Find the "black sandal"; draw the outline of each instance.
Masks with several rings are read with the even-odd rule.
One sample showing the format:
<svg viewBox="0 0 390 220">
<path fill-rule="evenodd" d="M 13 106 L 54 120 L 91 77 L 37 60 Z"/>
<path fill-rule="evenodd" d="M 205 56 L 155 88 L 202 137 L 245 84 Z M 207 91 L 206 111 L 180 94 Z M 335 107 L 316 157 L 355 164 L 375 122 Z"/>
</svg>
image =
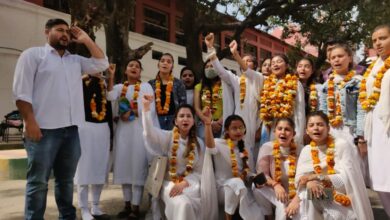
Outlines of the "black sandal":
<svg viewBox="0 0 390 220">
<path fill-rule="evenodd" d="M 131 207 L 125 206 L 123 210 L 118 213 L 116 217 L 122 219 L 127 218 L 132 212 Z"/>
<path fill-rule="evenodd" d="M 128 220 L 138 220 L 139 218 L 139 212 L 131 211 L 129 215 L 128 216 Z"/>
</svg>

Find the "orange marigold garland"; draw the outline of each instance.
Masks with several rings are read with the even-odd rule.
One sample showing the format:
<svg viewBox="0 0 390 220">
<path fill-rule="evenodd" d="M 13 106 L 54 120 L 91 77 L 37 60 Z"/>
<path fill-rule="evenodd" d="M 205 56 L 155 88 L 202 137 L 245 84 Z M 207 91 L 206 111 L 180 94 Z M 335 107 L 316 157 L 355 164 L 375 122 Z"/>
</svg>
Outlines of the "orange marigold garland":
<svg viewBox="0 0 390 220">
<path fill-rule="evenodd" d="M 245 73 L 244 71 L 240 77 L 240 83 L 239 81 L 240 90 L 240 106 L 242 109 L 245 100 L 246 92 L 246 78 Z"/>
<path fill-rule="evenodd" d="M 226 141 L 227 141 L 227 144 L 230 150 L 230 157 L 232 165 L 232 172 L 234 177 L 240 177 L 244 181 L 247 175 L 250 171 L 249 167 L 247 163 L 249 156 L 249 155 L 246 149 L 244 148 L 243 152 L 240 153 L 240 156 L 243 161 L 243 170 L 241 174 L 239 173 L 238 164 L 235 152 L 234 150 L 235 146 L 233 142 L 229 137 Z"/>
<path fill-rule="evenodd" d="M 332 136 L 329 136 L 327 140 L 326 163 L 327 161 L 327 175 L 331 175 L 336 173 L 334 169 L 335 163 L 334 159 L 335 153 L 335 145 L 334 140 Z M 322 169 L 320 165 L 321 162 L 319 158 L 319 153 L 317 145 L 314 141 L 310 141 L 311 151 L 311 157 L 313 161 L 314 172 L 317 174 L 322 174 Z M 335 201 L 339 203 L 344 206 L 348 206 L 351 205 L 351 201 L 348 196 L 340 193 L 337 193 L 334 189 L 333 194 Z"/>
<path fill-rule="evenodd" d="M 259 118 L 264 122 L 266 126 L 271 126 L 274 119 L 279 118 L 286 117 L 290 117 L 293 115 L 296 93 L 297 95 L 298 81 L 298 77 L 294 74 L 288 74 L 282 79 L 278 80 L 275 74 L 271 74 L 265 81 L 260 97 L 260 113 Z"/>
<path fill-rule="evenodd" d="M 119 102 L 123 102 L 128 103 L 128 104 L 132 110 L 133 109 L 137 110 L 138 108 L 138 101 L 137 101 L 139 94 L 141 81 L 137 81 L 135 85 L 134 83 L 134 90 L 132 100 L 127 100 L 126 96 L 129 84 L 129 82 L 127 81 L 125 81 L 122 88 L 120 96 Z"/>
<path fill-rule="evenodd" d="M 377 73 L 372 76 L 375 78 L 373 90 L 371 94 L 367 98 L 367 93 L 366 88 L 367 78 L 369 77 L 373 67 L 376 62 L 373 62 L 367 69 L 363 76 L 363 80 L 361 81 L 359 95 L 359 100 L 363 109 L 367 112 L 373 109 L 377 103 L 379 99 L 381 91 L 381 85 L 384 75 L 390 67 L 390 55 L 384 62 L 384 64 Z"/>
<path fill-rule="evenodd" d="M 157 111 L 159 115 L 166 115 L 169 111 L 170 104 L 171 100 L 171 94 L 173 87 L 173 78 L 174 80 L 173 74 L 171 74 L 168 81 L 165 93 L 165 100 L 164 107 L 161 106 L 161 79 L 159 75 L 157 77 L 155 83 L 156 81 L 156 87 L 155 91 L 156 97 L 156 105 Z"/>
<path fill-rule="evenodd" d="M 99 121 L 101 121 L 105 119 L 107 109 L 106 108 L 107 101 L 106 98 L 106 87 L 104 82 L 105 81 L 100 79 L 99 82 L 100 89 L 101 93 L 101 110 L 98 114 L 97 111 L 97 105 L 95 100 L 96 96 L 96 94 L 94 93 L 90 101 L 91 116 Z M 88 86 L 90 82 L 90 78 L 88 74 L 87 78 L 84 79 L 85 85 Z"/>
<path fill-rule="evenodd" d="M 202 94 L 201 101 L 202 99 L 204 106 L 202 107 L 208 107 L 211 109 L 211 113 L 214 114 L 218 107 L 218 102 L 222 99 L 221 90 L 221 81 L 215 82 L 212 88 L 212 95 L 210 94 L 210 90 L 206 88 L 203 89 Z"/>
<path fill-rule="evenodd" d="M 314 83 L 310 85 L 310 92 L 309 96 L 310 110 L 312 112 L 317 111 L 318 101 L 318 96 L 316 88 L 316 86 Z"/>
<path fill-rule="evenodd" d="M 180 183 L 184 178 L 185 177 L 192 172 L 195 158 L 195 150 L 196 146 L 195 142 L 190 144 L 190 149 L 189 153 L 187 157 L 187 161 L 186 168 L 184 174 L 180 175 L 177 174 L 177 151 L 179 147 L 179 140 L 180 136 L 179 129 L 175 126 L 172 132 L 173 132 L 173 145 L 171 151 L 171 155 L 169 161 L 169 175 L 171 179 L 174 183 Z"/>
<path fill-rule="evenodd" d="M 289 162 L 288 177 L 288 186 L 289 200 L 293 199 L 296 194 L 295 184 L 296 162 L 296 145 L 295 143 L 291 143 L 290 145 L 288 158 Z M 275 165 L 275 176 L 274 180 L 279 183 L 281 183 L 282 171 L 282 156 L 279 143 L 276 139 L 273 143 L 273 154 Z"/>
<path fill-rule="evenodd" d="M 340 95 L 338 91 L 336 95 L 334 78 L 337 73 L 335 71 L 329 76 L 328 85 L 327 101 L 328 109 L 328 115 L 330 123 L 332 127 L 337 128 L 341 126 L 342 126 L 343 122 L 342 111 L 341 106 Z M 354 72 L 353 70 L 348 73 L 344 79 L 337 84 L 339 90 L 343 89 L 346 83 L 351 80 L 354 75 L 355 75 L 355 70 Z"/>
</svg>

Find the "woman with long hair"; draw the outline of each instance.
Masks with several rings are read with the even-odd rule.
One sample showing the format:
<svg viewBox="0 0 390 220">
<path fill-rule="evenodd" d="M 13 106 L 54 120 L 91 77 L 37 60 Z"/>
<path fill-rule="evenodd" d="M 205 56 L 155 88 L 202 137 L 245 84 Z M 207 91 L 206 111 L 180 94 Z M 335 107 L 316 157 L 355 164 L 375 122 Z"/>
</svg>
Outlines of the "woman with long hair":
<svg viewBox="0 0 390 220">
<path fill-rule="evenodd" d="M 254 191 L 255 197 L 259 197 L 258 201 L 264 198 L 270 202 L 276 207 L 275 214 L 275 220 L 285 220 L 286 218 L 299 219 L 299 207 L 300 199 L 296 193 L 295 180 L 296 164 L 298 157 L 298 149 L 301 148 L 294 143 L 295 128 L 294 121 L 290 118 L 280 118 L 276 120 L 274 134 L 275 138 L 273 141 L 265 143 L 260 149 L 257 165 L 257 173 L 264 173 L 266 177 L 267 181 L 265 185 L 255 185 L 256 189 Z"/>
<path fill-rule="evenodd" d="M 215 169 L 213 177 L 208 179 L 205 178 L 201 180 L 208 183 L 201 183 L 207 185 L 212 184 L 212 181 L 215 177 L 217 198 L 213 197 L 218 200 L 218 204 L 223 205 L 225 217 L 226 220 L 232 219 L 237 210 L 239 214 L 244 220 L 255 220 L 264 218 L 261 208 L 255 201 L 250 187 L 253 174 L 249 167 L 249 158 L 250 150 L 246 145 L 244 139 L 246 131 L 244 120 L 239 115 L 231 115 L 225 120 L 224 127 L 224 137 L 214 139 L 212 133 L 210 111 L 203 116 L 209 120 L 205 122 L 205 142 L 207 147 L 203 172 L 206 172 L 214 167 Z M 214 164 L 205 162 L 213 157 Z"/>
<path fill-rule="evenodd" d="M 363 133 L 363 122 L 365 114 L 358 99 L 360 84 L 362 76 L 357 74 L 353 68 L 353 54 L 351 49 L 345 44 L 336 44 L 329 50 L 329 58 L 333 71 L 330 75 L 328 80 L 323 85 L 320 103 L 320 110 L 327 114 L 331 125 L 333 135 L 338 136 L 348 136 L 352 143 L 354 138 L 364 140 Z"/>
<path fill-rule="evenodd" d="M 229 92 L 224 93 L 223 99 L 227 106 L 225 110 L 240 116 L 242 117 L 247 128 L 245 137 L 245 143 L 251 152 L 249 161 L 249 165 L 252 171 L 254 171 L 254 160 L 253 155 L 255 144 L 255 135 L 260 123 L 257 116 L 258 110 L 258 104 L 256 98 L 258 97 L 258 93 L 263 81 L 263 75 L 254 71 L 257 69 L 257 60 L 251 55 L 246 55 L 241 59 L 238 54 L 237 49 L 237 43 L 233 40 L 229 46 L 233 56 L 240 65 L 242 73 L 239 76 L 225 69 L 220 62 L 213 47 L 214 41 L 214 36 L 212 32 L 206 36 L 205 41 L 209 51 L 209 57 L 212 63 L 213 67 L 217 72 L 222 81 L 229 85 L 233 91 L 233 97 L 225 96 L 225 94 L 229 95 Z M 250 74 L 248 70 L 253 70 Z"/>
<path fill-rule="evenodd" d="M 330 127 L 328 118 L 322 111 L 313 112 L 308 115 L 306 131 L 311 138 L 311 142 L 303 148 L 299 156 L 295 180 L 298 187 L 297 192 L 301 200 L 301 219 L 314 219 L 318 220 L 325 219 L 361 219 L 370 220 L 374 219 L 372 210 L 365 185 L 364 184 L 363 177 L 358 164 L 358 156 L 356 148 L 348 141 L 342 138 L 334 137 L 330 135 Z"/>
<path fill-rule="evenodd" d="M 302 84 L 298 81 L 298 76 L 292 73 L 289 69 L 289 62 L 287 57 L 282 54 L 273 56 L 271 60 L 271 66 L 272 74 L 265 79 L 260 96 L 260 111 L 259 116 L 263 126 L 261 143 L 267 142 L 273 139 L 275 123 L 278 118 L 283 118 L 288 117 L 294 120 L 296 134 L 294 138 L 297 144 L 303 144 L 303 139 L 305 120 L 305 107 L 304 92 Z"/>
<path fill-rule="evenodd" d="M 197 83 L 196 75 L 195 74 L 189 67 L 186 66 L 182 68 L 182 69 L 180 72 L 180 78 L 184 84 L 186 88 L 186 92 L 187 104 L 194 105 L 194 99 L 193 101 L 194 95 L 194 88 Z"/>
<path fill-rule="evenodd" d="M 153 96 L 149 96 L 145 95 L 143 101 L 143 119 L 144 136 L 147 144 L 146 145 L 149 151 L 159 155 L 167 156 L 169 161 L 160 193 L 160 197 L 165 205 L 164 213 L 168 220 L 180 220 L 184 219 L 188 220 L 201 219 L 200 182 L 200 176 L 202 167 L 204 146 L 202 140 L 196 136 L 195 112 L 192 106 L 185 104 L 180 105 L 174 114 L 174 125 L 173 129 L 169 131 L 161 129 L 153 125 L 151 114 L 153 100 Z"/>
<path fill-rule="evenodd" d="M 112 101 L 116 100 L 119 104 L 119 120 L 115 131 L 113 157 L 113 184 L 121 184 L 125 203 L 125 207 L 118 215 L 119 218 L 124 218 L 131 217 L 135 218 L 139 216 L 139 206 L 141 202 L 143 190 L 148 170 L 148 155 L 144 145 L 144 140 L 142 134 L 142 122 L 141 118 L 142 114 L 142 96 L 145 94 L 153 94 L 153 90 L 149 84 L 140 81 L 142 65 L 139 60 L 134 59 L 129 61 L 125 71 L 126 81 L 122 84 L 113 85 L 114 81 L 114 72 L 109 75 L 108 93 L 107 98 Z M 154 124 L 158 125 L 156 114 L 153 107 L 152 113 Z M 151 105 L 154 107 L 154 103 Z"/>
<path fill-rule="evenodd" d="M 224 85 L 222 85 L 221 79 L 216 72 L 213 67 L 211 61 L 207 60 L 205 63 L 204 68 L 202 72 L 202 78 L 200 83 L 195 86 L 194 99 L 194 107 L 197 115 L 201 120 L 198 125 L 198 133 L 200 137 L 204 138 L 204 128 L 203 121 L 204 121 L 203 110 L 206 108 L 210 108 L 212 115 L 212 120 L 211 124 L 213 133 L 215 137 L 219 137 L 221 135 L 223 120 L 223 89 Z"/>
<path fill-rule="evenodd" d="M 149 82 L 154 90 L 156 110 L 161 128 L 165 130 L 170 130 L 173 128 L 173 124 L 174 114 L 176 110 L 181 104 L 185 104 L 187 102 L 186 93 L 186 89 L 182 81 L 174 77 L 173 73 L 174 61 L 173 56 L 169 53 L 164 53 L 159 60 L 157 65 L 159 70 L 155 79 L 150 80 Z"/>
</svg>

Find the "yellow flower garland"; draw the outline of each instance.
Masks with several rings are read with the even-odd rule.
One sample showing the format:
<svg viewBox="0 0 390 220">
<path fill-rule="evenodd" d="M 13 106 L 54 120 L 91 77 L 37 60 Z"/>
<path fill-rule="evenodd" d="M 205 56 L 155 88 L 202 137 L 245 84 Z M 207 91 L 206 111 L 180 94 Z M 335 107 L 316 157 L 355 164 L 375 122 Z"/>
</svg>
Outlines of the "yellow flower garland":
<svg viewBox="0 0 390 220">
<path fill-rule="evenodd" d="M 335 85 L 334 80 L 336 74 L 338 74 L 334 71 L 329 77 L 328 84 L 327 102 L 328 108 L 328 115 L 330 123 L 332 127 L 337 128 L 341 126 L 342 126 L 343 122 L 342 112 L 339 91 L 336 95 L 335 89 Z M 343 89 L 346 83 L 350 81 L 355 74 L 355 70 L 354 72 L 353 70 L 349 72 L 343 80 L 339 82 L 337 86 L 338 86 L 339 90 Z"/>
<path fill-rule="evenodd" d="M 242 158 L 243 162 L 243 170 L 240 176 L 240 174 L 239 174 L 237 158 L 236 157 L 235 152 L 234 150 L 235 146 L 233 142 L 230 138 L 226 139 L 228 147 L 229 147 L 230 151 L 230 157 L 232 165 L 232 172 L 234 177 L 240 177 L 244 181 L 247 175 L 250 171 L 247 161 L 249 157 L 249 155 L 246 149 L 241 153 L 240 157 Z"/>
<path fill-rule="evenodd" d="M 134 86 L 134 90 L 132 100 L 133 101 L 129 103 L 133 106 L 130 107 L 133 109 L 138 109 L 138 101 L 137 101 L 140 89 L 140 87 L 141 81 L 137 81 L 135 85 Z M 122 88 L 120 96 L 121 99 L 126 98 L 126 94 L 128 89 L 129 83 L 128 81 L 125 81 Z"/>
<path fill-rule="evenodd" d="M 180 183 L 184 178 L 185 177 L 192 172 L 195 158 L 195 152 L 196 144 L 191 142 L 190 146 L 190 150 L 188 155 L 187 158 L 186 170 L 185 170 L 184 174 L 183 174 L 179 176 L 177 174 L 177 151 L 179 147 L 179 140 L 180 136 L 179 129 L 175 126 L 172 132 L 173 132 L 173 145 L 171 151 L 171 155 L 169 161 L 169 175 L 171 179 L 174 183 Z"/>
<path fill-rule="evenodd" d="M 288 156 L 289 163 L 288 178 L 288 186 L 289 200 L 293 199 L 296 194 L 295 184 L 296 162 L 296 144 L 292 142 L 289 147 L 290 152 Z M 279 141 L 275 140 L 273 144 L 273 154 L 275 165 L 275 176 L 274 180 L 279 183 L 281 183 L 282 171 L 282 158 Z"/>
<path fill-rule="evenodd" d="M 105 81 L 100 79 L 99 82 L 99 84 L 101 92 L 101 110 L 98 114 L 97 111 L 97 105 L 95 100 L 96 96 L 95 92 L 93 95 L 93 96 L 90 101 L 91 116 L 99 121 L 101 121 L 105 119 L 107 109 L 106 108 L 107 101 L 106 98 L 106 87 L 104 82 Z M 90 78 L 89 75 L 85 78 L 84 79 L 85 85 L 88 86 L 90 82 Z"/>
<path fill-rule="evenodd" d="M 381 91 L 381 85 L 384 75 L 390 67 L 390 55 L 384 62 L 384 64 L 377 73 L 377 74 L 372 76 L 375 78 L 373 90 L 369 97 L 367 97 L 366 84 L 368 77 L 369 77 L 373 67 L 376 62 L 373 62 L 367 69 L 363 76 L 363 80 L 361 81 L 359 95 L 359 100 L 363 109 L 367 112 L 373 109 L 377 103 L 379 99 Z"/>
<path fill-rule="evenodd" d="M 155 91 L 156 97 L 156 103 L 157 113 L 160 115 L 166 115 L 169 111 L 170 104 L 171 100 L 171 94 L 173 87 L 173 82 L 174 78 L 172 73 L 171 72 L 167 85 L 165 93 L 165 100 L 164 107 L 161 106 L 161 79 L 159 75 L 157 77 L 155 82 L 156 87 Z"/>
<path fill-rule="evenodd" d="M 214 114 L 218 107 L 218 102 L 222 99 L 222 95 L 220 94 L 221 86 L 221 81 L 215 82 L 212 88 L 212 95 L 210 94 L 210 90 L 205 88 L 203 89 L 202 94 L 201 100 L 202 100 L 205 106 L 202 107 L 205 108 L 203 107 L 208 107 L 211 109 L 211 113 Z"/>
<path fill-rule="evenodd" d="M 309 97 L 310 111 L 312 112 L 317 111 L 318 101 L 318 96 L 316 88 L 316 86 L 314 83 L 310 85 L 310 92 Z"/>
<path fill-rule="evenodd" d="M 326 159 L 327 165 L 327 175 L 331 175 L 336 173 L 334 169 L 335 163 L 334 158 L 335 148 L 334 150 L 335 146 L 334 140 L 332 136 L 328 136 L 327 143 Z M 314 141 L 310 141 L 311 151 L 311 157 L 313 161 L 314 172 L 317 174 L 322 174 L 322 169 L 320 165 L 321 162 L 319 158 L 319 153 L 317 145 Z M 351 205 L 351 201 L 348 196 L 340 193 L 337 193 L 334 189 L 333 194 L 335 201 L 339 203 L 344 206 L 347 206 Z"/>
<path fill-rule="evenodd" d="M 297 93 L 298 83 L 298 77 L 294 74 L 288 74 L 282 79 L 278 81 L 276 76 L 273 72 L 265 81 L 260 97 L 260 112 L 259 116 L 260 118 L 266 126 L 271 126 L 274 119 L 278 118 L 287 117 L 291 117 L 293 114 L 295 101 L 295 97 Z"/>
<path fill-rule="evenodd" d="M 242 109 L 245 100 L 246 92 L 246 78 L 245 73 L 244 71 L 240 77 L 240 84 L 239 82 L 240 88 L 240 106 Z"/>
</svg>

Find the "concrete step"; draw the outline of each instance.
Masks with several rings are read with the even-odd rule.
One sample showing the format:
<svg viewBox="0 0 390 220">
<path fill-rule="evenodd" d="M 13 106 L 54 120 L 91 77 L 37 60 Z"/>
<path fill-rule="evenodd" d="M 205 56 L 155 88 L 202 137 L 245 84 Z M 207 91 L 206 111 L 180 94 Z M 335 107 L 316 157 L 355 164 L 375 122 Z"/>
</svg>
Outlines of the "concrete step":
<svg viewBox="0 0 390 220">
<path fill-rule="evenodd" d="M 3 150 L 7 150 L 20 149 L 24 149 L 23 142 L 21 141 L 12 141 L 14 140 L 7 142 L 3 142 L 1 136 L 0 139 L 0 151 Z"/>
<path fill-rule="evenodd" d="M 19 149 L 17 150 L 1 150 L 0 153 L 0 181 L 3 180 L 21 180 L 26 178 L 27 164 L 27 154 L 25 150 L 23 149 Z"/>
</svg>

